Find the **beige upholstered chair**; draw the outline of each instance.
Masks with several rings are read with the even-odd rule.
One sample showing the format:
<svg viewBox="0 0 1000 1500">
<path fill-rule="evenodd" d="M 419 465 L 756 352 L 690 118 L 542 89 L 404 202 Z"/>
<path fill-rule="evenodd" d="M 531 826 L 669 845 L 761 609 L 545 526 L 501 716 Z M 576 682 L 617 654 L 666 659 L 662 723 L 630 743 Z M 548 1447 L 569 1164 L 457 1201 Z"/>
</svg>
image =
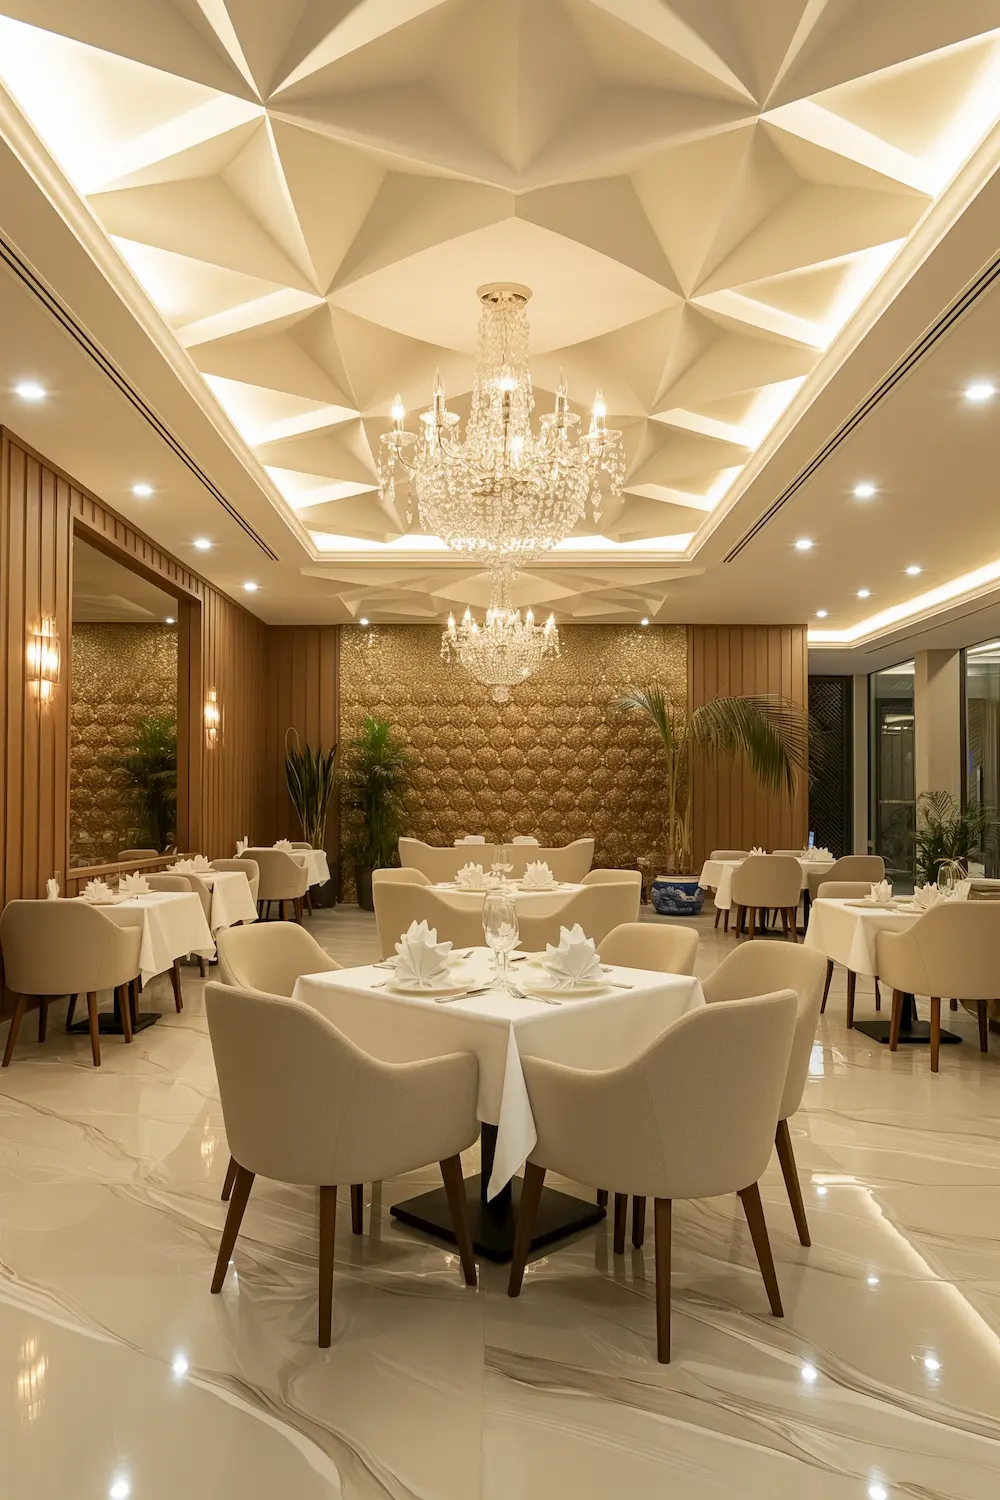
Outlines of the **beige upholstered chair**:
<svg viewBox="0 0 1000 1500">
<path fill-rule="evenodd" d="M 336 1199 L 338 1186 L 388 1179 L 438 1160 L 447 1193 L 466 1283 L 475 1286 L 476 1272 L 459 1155 L 480 1135 L 477 1116 L 478 1066 L 475 1056 L 459 1053 L 403 1065 L 382 1063 L 355 1046 L 326 1019 L 305 1004 L 252 991 L 211 983 L 206 989 L 206 1006 L 227 1135 L 237 1169 L 211 1290 L 221 1291 L 255 1175 L 320 1188 L 319 1346 L 329 1347 L 331 1340 Z"/>
<path fill-rule="evenodd" d="M 587 886 L 605 884 L 633 884 L 641 890 L 642 884 L 642 874 L 640 870 L 612 869 L 602 869 L 590 870 L 579 883 Z"/>
<path fill-rule="evenodd" d="M 744 917 L 749 912 L 749 937 L 754 938 L 757 916 L 773 909 L 781 913 L 785 936 L 797 941 L 796 923 L 802 876 L 801 867 L 796 859 L 785 855 L 750 855 L 732 874 L 731 900 L 736 909 L 736 938 L 740 937 Z"/>
<path fill-rule="evenodd" d="M 548 914 L 534 915 L 518 910 L 519 946 L 526 951 L 540 951 L 549 943 L 558 943 L 560 929 L 579 923 L 586 935 L 599 944 L 616 927 L 624 923 L 637 923 L 641 888 L 632 882 L 619 882 L 591 886 L 571 894 L 556 908 Z"/>
<path fill-rule="evenodd" d="M 308 871 L 305 865 L 299 863 L 285 850 L 264 847 L 245 850 L 245 856 L 253 859 L 259 867 L 258 906 L 268 913 L 273 902 L 279 903 L 279 917 L 284 920 L 286 903 L 291 904 L 297 921 L 301 922 L 303 911 L 303 899 L 308 888 Z"/>
<path fill-rule="evenodd" d="M 771 854 L 799 859 L 803 857 L 803 846 L 793 849 L 775 849 L 771 851 Z"/>
<path fill-rule="evenodd" d="M 543 862 L 547 864 L 557 880 L 568 883 L 581 883 L 591 868 L 594 854 L 595 842 L 593 838 L 581 838 L 561 847 L 549 847 L 537 845 L 518 845 L 508 844 L 504 846 L 504 861 L 511 866 L 511 877 L 517 879 L 523 875 L 528 863 Z"/>
<path fill-rule="evenodd" d="M 814 900 L 833 899 L 858 899 L 868 896 L 872 882 L 863 880 L 852 881 L 846 880 L 829 881 L 825 879 L 817 888 Z M 847 1024 L 849 1028 L 853 1026 L 854 998 L 857 976 L 848 970 L 848 1011 Z M 821 1012 L 825 1012 L 827 1000 L 835 966 L 833 959 L 827 959 L 826 976 L 822 997 Z M 878 977 L 874 981 L 876 1011 L 881 1009 L 881 999 Z"/>
<path fill-rule="evenodd" d="M 486 870 L 490 869 L 496 858 L 496 846 L 492 844 L 464 844 L 452 847 L 438 847 L 429 845 L 418 839 L 400 837 L 398 845 L 401 867 L 418 870 L 432 883 L 453 881 L 458 870 L 468 863 L 479 864 Z"/>
<path fill-rule="evenodd" d="M 439 941 L 451 941 L 456 950 L 484 945 L 482 900 L 472 897 L 467 907 L 460 897 L 452 899 L 422 885 L 391 882 L 377 883 L 373 882 L 373 899 L 379 938 L 383 959 L 395 953 L 395 946 L 412 921 L 425 921 L 437 931 Z"/>
<path fill-rule="evenodd" d="M 159 851 L 154 849 L 127 849 L 119 851 L 117 858 L 117 862 L 121 863 L 133 860 L 139 861 L 149 859 L 155 859 L 160 857 Z"/>
<path fill-rule="evenodd" d="M 613 1182 L 623 1193 L 655 1200 L 657 1354 L 661 1363 L 670 1361 L 670 1233 L 672 1200 L 709 1197 L 737 1191 L 742 1201 L 774 1316 L 783 1314 L 757 1183 L 769 1159 L 780 1107 L 797 1011 L 796 993 L 787 989 L 776 994 L 699 1008 L 670 1025 L 644 1052 L 620 1068 L 591 1072 L 528 1056 L 521 1061 L 538 1139 L 525 1170 L 508 1294 L 518 1296 L 545 1174 L 550 1169 L 586 1185 Z"/>
<path fill-rule="evenodd" d="M 671 974 L 693 975 L 700 935 L 696 929 L 680 925 L 645 922 L 628 922 L 615 927 L 598 944 L 598 955 L 604 963 Z"/>
<path fill-rule="evenodd" d="M 947 901 L 921 914 L 907 930 L 877 934 L 877 967 L 880 978 L 893 989 L 890 1050 L 897 1050 L 904 993 L 930 996 L 931 1014 L 930 1054 L 932 1072 L 939 1070 L 941 996 L 974 1003 L 978 1015 L 980 1051 L 988 1052 L 988 1002 L 1000 996 L 1000 904 L 989 902 Z"/>
<path fill-rule="evenodd" d="M 372 875 L 373 890 L 377 884 L 404 884 L 422 886 L 427 886 L 431 884 L 427 876 L 414 867 L 384 867 L 373 870 Z"/>
<path fill-rule="evenodd" d="M 242 872 L 246 875 L 250 890 L 252 899 L 257 905 L 260 873 L 256 860 L 249 858 L 217 858 L 212 860 L 213 867 L 217 870 L 222 871 Z"/>
<path fill-rule="evenodd" d="M 335 971 L 343 967 L 330 957 L 313 936 L 300 924 L 288 922 L 245 925 L 221 929 L 217 935 L 218 959 L 221 979 L 225 984 L 290 998 L 297 980 L 303 975 Z"/>
<path fill-rule="evenodd" d="M 138 976 L 142 929 L 138 926 L 120 927 L 104 913 L 86 903 L 69 900 L 12 900 L 0 914 L 0 938 L 7 986 L 17 997 L 1 1065 L 8 1067 L 29 997 L 39 999 L 39 1042 L 45 1041 L 49 1000 L 66 995 L 70 996 L 68 1027 L 77 995 L 86 994 L 94 1066 L 101 1066 L 97 994 L 105 990 L 114 990 L 119 1003 L 125 1040 L 132 1042 L 130 988 Z"/>
<path fill-rule="evenodd" d="M 800 1242 L 807 1247 L 811 1242 L 787 1120 L 801 1105 L 823 992 L 825 961 L 820 953 L 798 946 L 767 944 L 741 945 L 731 953 L 702 984 L 707 1003 L 730 1002 L 777 990 L 792 989 L 797 995 L 798 1009 L 777 1124 L 775 1143 Z"/>
<path fill-rule="evenodd" d="M 866 890 L 871 884 L 882 880 L 885 876 L 885 864 L 882 856 L 872 855 L 850 855 L 840 857 L 824 869 L 808 872 L 808 889 L 810 900 L 816 900 L 820 885 L 833 881 L 866 882 Z"/>
</svg>

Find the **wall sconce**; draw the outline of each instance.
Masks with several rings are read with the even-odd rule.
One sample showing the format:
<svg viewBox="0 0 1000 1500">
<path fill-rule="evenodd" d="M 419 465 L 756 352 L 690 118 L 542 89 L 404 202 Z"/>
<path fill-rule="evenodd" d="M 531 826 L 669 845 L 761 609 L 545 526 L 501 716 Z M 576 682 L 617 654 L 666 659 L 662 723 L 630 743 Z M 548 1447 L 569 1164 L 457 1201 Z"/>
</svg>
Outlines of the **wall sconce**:
<svg viewBox="0 0 1000 1500">
<path fill-rule="evenodd" d="M 216 688 L 210 688 L 207 694 L 204 709 L 204 717 L 206 737 L 206 742 L 209 749 L 213 749 L 218 742 L 221 726 L 221 711 L 219 707 Z"/>
<path fill-rule="evenodd" d="M 60 645 L 54 622 L 50 619 L 43 619 L 38 630 L 29 636 L 27 650 L 28 678 L 40 703 L 45 704 L 51 702 L 60 674 Z"/>
</svg>

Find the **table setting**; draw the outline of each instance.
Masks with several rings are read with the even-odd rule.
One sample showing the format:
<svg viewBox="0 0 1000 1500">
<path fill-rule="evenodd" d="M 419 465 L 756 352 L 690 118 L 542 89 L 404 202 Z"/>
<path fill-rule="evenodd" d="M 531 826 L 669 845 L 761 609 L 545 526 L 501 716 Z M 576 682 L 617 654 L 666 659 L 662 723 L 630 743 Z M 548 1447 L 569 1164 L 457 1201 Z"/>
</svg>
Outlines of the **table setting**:
<svg viewBox="0 0 1000 1500">
<path fill-rule="evenodd" d="M 584 888 L 581 884 L 557 881 L 547 863 L 541 862 L 529 863 L 523 876 L 515 878 L 495 867 L 487 872 L 482 865 L 470 862 L 457 871 L 454 881 L 437 882 L 433 888 L 452 904 L 463 909 L 474 909 L 474 904 L 485 899 L 487 893 L 503 889 L 510 894 L 518 909 L 532 915 L 545 915 L 559 907 L 568 897 Z"/>
<path fill-rule="evenodd" d="M 705 891 L 714 891 L 714 906 L 726 912 L 731 908 L 731 889 L 733 872 L 742 864 L 741 860 L 709 860 L 703 864 L 698 883 Z M 834 856 L 826 849 L 805 850 L 796 856 L 802 872 L 801 887 L 803 891 L 808 890 L 808 877 L 811 872 L 821 871 L 835 864 Z M 766 852 L 759 846 L 750 851 L 750 855 L 760 855 Z"/>
</svg>

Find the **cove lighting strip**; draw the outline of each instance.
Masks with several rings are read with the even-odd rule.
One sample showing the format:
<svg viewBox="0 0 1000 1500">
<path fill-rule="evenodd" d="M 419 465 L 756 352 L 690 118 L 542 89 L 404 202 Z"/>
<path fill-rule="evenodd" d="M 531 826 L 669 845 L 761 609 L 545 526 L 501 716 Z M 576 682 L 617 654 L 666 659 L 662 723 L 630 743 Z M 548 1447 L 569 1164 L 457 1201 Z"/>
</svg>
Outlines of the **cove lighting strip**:
<svg viewBox="0 0 1000 1500">
<path fill-rule="evenodd" d="M 807 644 L 819 646 L 833 646 L 856 643 L 870 639 L 898 624 L 933 612 L 942 606 L 966 596 L 973 596 L 1000 581 L 1000 560 L 996 560 L 973 572 L 963 575 L 900 604 L 895 605 L 877 613 L 844 630 L 808 629 Z"/>
</svg>

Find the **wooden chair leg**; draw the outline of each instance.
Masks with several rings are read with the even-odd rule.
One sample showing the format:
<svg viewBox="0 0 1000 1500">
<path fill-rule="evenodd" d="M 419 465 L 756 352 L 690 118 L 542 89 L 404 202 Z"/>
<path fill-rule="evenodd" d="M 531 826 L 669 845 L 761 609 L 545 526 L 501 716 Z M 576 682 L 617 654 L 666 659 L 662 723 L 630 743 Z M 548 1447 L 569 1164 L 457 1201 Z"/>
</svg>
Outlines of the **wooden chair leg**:
<svg viewBox="0 0 1000 1500">
<path fill-rule="evenodd" d="M 936 1074 L 939 1070 L 940 1040 L 941 1022 L 940 1024 L 941 1006 L 940 997 L 930 997 L 930 1047 L 931 1071 Z"/>
<path fill-rule="evenodd" d="M 72 994 L 69 998 L 66 1020 L 66 1030 L 68 1031 L 72 1025 L 78 998 L 78 994 Z"/>
<path fill-rule="evenodd" d="M 754 940 L 756 936 L 756 931 L 758 915 L 758 910 L 755 906 L 748 909 L 748 936 L 750 940 Z"/>
<path fill-rule="evenodd" d="M 363 1234 L 363 1207 L 364 1203 L 363 1192 L 363 1184 L 353 1184 L 350 1189 L 352 1233 L 359 1236 Z"/>
<path fill-rule="evenodd" d="M 825 982 L 820 1011 L 821 1014 L 825 1012 L 828 997 L 834 971 L 834 961 L 828 958 Z"/>
<path fill-rule="evenodd" d="M 466 1285 L 473 1287 L 477 1285 L 476 1267 L 465 1187 L 460 1156 L 456 1155 L 439 1162 Z"/>
<path fill-rule="evenodd" d="M 646 1210 L 646 1197 L 634 1197 L 632 1201 L 632 1243 L 635 1248 L 642 1248 L 644 1241 L 644 1237 Z"/>
<path fill-rule="evenodd" d="M 526 1165 L 520 1198 L 519 1214 L 516 1227 L 508 1289 L 508 1296 L 512 1298 L 519 1296 L 536 1220 L 538 1206 L 545 1178 L 545 1169 L 529 1161 Z"/>
<path fill-rule="evenodd" d="M 127 1044 L 131 1044 L 133 1037 L 131 1015 L 128 986 L 124 984 L 116 987 L 115 993 L 119 1009 L 124 1039 Z"/>
<path fill-rule="evenodd" d="M 958 1000 L 955 998 L 951 998 L 949 1002 L 950 1010 L 955 1013 L 958 1009 Z"/>
<path fill-rule="evenodd" d="M 798 944 L 797 907 L 791 907 L 788 909 L 789 919 L 789 933 L 792 942 Z"/>
<path fill-rule="evenodd" d="M 596 1193 L 596 1202 L 598 1206 L 607 1207 L 609 1194 L 607 1189 L 598 1189 Z"/>
<path fill-rule="evenodd" d="M 310 915 L 313 913 L 313 906 L 311 896 L 311 888 L 307 887 L 305 894 L 305 906 Z"/>
<path fill-rule="evenodd" d="M 744 1209 L 769 1301 L 772 1314 L 777 1317 L 783 1317 L 783 1310 L 758 1185 L 754 1183 L 739 1193 Z"/>
<path fill-rule="evenodd" d="M 875 998 L 875 1008 L 876 1012 L 880 1012 L 881 1008 L 881 1001 L 879 980 L 876 976 L 874 980 Z"/>
<path fill-rule="evenodd" d="M 302 926 L 303 920 L 303 898 L 300 896 L 293 899 L 294 920 Z"/>
<path fill-rule="evenodd" d="M 234 1157 L 230 1155 L 229 1163 L 226 1172 L 223 1189 L 221 1195 L 221 1201 L 230 1201 L 234 1184 L 239 1170 L 238 1165 Z"/>
<path fill-rule="evenodd" d="M 801 1186 L 794 1155 L 792 1142 L 787 1120 L 779 1120 L 776 1132 L 775 1144 L 800 1243 L 809 1248 L 811 1241 L 801 1190 Z"/>
<path fill-rule="evenodd" d="M 320 1219 L 318 1321 L 318 1345 L 322 1348 L 330 1348 L 332 1332 L 333 1286 L 337 1190 L 336 1186 L 320 1186 Z"/>
<path fill-rule="evenodd" d="M 624 1254 L 628 1199 L 628 1195 L 616 1192 L 614 1196 L 614 1212 L 613 1249 L 614 1253 L 619 1255 Z"/>
<path fill-rule="evenodd" d="M 97 996 L 95 992 L 88 992 L 87 998 L 89 1026 L 92 1049 L 93 1065 L 98 1068 L 101 1064 L 100 1047 L 100 1040 Z"/>
<path fill-rule="evenodd" d="M 724 933 L 728 933 L 729 929 L 730 915 L 730 910 L 728 907 L 724 912 L 724 928 L 723 926 Z"/>
<path fill-rule="evenodd" d="M 49 1002 L 47 997 L 39 997 L 38 1039 L 39 1043 L 45 1043 L 47 1031 L 48 1007 Z"/>
<path fill-rule="evenodd" d="M 788 940 L 789 935 L 788 914 L 787 908 L 780 908 L 780 915 L 784 940 Z"/>
<path fill-rule="evenodd" d="M 27 998 L 22 995 L 18 995 L 14 1011 L 10 1023 L 2 1064 L 4 1068 L 8 1067 L 17 1040 L 20 1027 L 27 1005 Z"/>
<path fill-rule="evenodd" d="M 183 1005 L 180 968 L 178 959 L 174 959 L 170 973 L 171 982 L 174 998 L 176 1011 L 179 1013 L 183 1010 Z"/>
<path fill-rule="evenodd" d="M 989 1020 L 988 1015 L 988 1002 L 980 999 L 977 1003 L 977 1014 L 980 1051 L 984 1053 L 988 1053 Z"/>
<path fill-rule="evenodd" d="M 856 992 L 857 974 L 853 971 L 847 970 L 847 1004 L 846 1023 L 848 1029 L 853 1029 Z"/>
<path fill-rule="evenodd" d="M 671 1200 L 656 1198 L 654 1202 L 654 1242 L 657 1358 L 659 1363 L 670 1363 L 671 1261 L 671 1230 L 672 1208 Z"/>
<path fill-rule="evenodd" d="M 204 957 L 199 956 L 198 961 L 201 979 L 204 979 L 208 977 L 208 968 L 207 963 Z"/>
<path fill-rule="evenodd" d="M 893 989 L 892 1004 L 890 1027 L 890 1039 L 889 1043 L 890 1051 L 897 1051 L 902 1016 L 903 998 L 903 991 Z"/>
<path fill-rule="evenodd" d="M 234 1246 L 236 1241 L 254 1180 L 254 1174 L 237 1165 L 235 1182 L 233 1186 L 231 1202 L 223 1232 L 211 1288 L 212 1294 L 221 1292 Z"/>
</svg>

